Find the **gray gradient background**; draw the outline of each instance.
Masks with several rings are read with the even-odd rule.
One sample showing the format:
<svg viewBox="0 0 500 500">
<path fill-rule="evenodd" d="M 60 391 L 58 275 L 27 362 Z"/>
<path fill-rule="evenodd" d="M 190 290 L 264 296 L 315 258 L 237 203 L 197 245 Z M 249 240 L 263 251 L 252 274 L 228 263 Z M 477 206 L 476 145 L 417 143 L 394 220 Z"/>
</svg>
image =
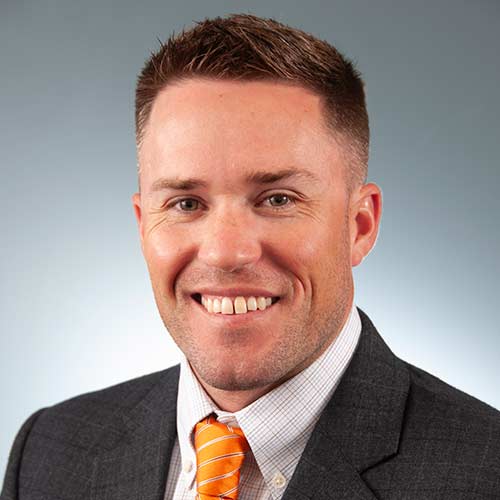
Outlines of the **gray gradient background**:
<svg viewBox="0 0 500 500">
<path fill-rule="evenodd" d="M 170 33 L 205 17 L 240 11 L 270 16 L 325 38 L 356 61 L 365 78 L 372 131 L 370 178 L 383 188 L 384 210 L 380 237 L 373 252 L 356 272 L 356 303 L 366 311 L 396 354 L 492 405 L 500 408 L 498 295 L 500 242 L 498 217 L 500 177 L 497 154 L 500 138 L 499 59 L 500 7 L 496 1 L 284 1 L 158 1 L 87 1 L 0 0 L 0 120 L 2 226 L 0 252 L 0 395 L 0 471 L 4 468 L 14 435 L 26 417 L 38 408 L 174 364 L 179 356 L 159 319 L 140 249 L 130 198 L 136 187 L 133 123 L 133 98 L 135 78 L 150 50 Z"/>
</svg>

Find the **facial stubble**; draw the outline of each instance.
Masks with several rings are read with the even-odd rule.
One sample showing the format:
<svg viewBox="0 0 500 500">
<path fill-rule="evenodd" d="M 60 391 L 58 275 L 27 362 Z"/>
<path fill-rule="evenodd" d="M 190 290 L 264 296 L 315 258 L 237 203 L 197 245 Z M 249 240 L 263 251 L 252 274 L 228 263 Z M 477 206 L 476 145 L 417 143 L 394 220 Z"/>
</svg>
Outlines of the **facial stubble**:
<svg viewBox="0 0 500 500">
<path fill-rule="evenodd" d="M 308 366 L 318 358 L 338 335 L 346 319 L 352 294 L 352 274 L 348 259 L 349 249 L 347 226 L 344 226 L 343 237 L 337 240 L 339 247 L 332 252 L 337 255 L 341 253 L 343 266 L 330 266 L 323 271 L 329 275 L 328 282 L 332 284 L 328 309 L 317 310 L 312 300 L 305 301 L 300 310 L 288 315 L 286 324 L 278 325 L 265 334 L 272 337 L 269 344 L 273 348 L 258 357 L 239 354 L 238 347 L 241 338 L 246 340 L 252 337 L 251 327 L 243 327 L 219 332 L 224 339 L 224 349 L 231 352 L 230 362 L 205 348 L 197 342 L 198 334 L 190 329 L 187 319 L 184 314 L 189 314 L 185 307 L 181 314 L 173 312 L 169 314 L 158 290 L 154 290 L 159 311 L 164 324 L 173 339 L 189 361 L 197 376 L 208 386 L 225 391 L 243 391 L 278 385 Z"/>
</svg>

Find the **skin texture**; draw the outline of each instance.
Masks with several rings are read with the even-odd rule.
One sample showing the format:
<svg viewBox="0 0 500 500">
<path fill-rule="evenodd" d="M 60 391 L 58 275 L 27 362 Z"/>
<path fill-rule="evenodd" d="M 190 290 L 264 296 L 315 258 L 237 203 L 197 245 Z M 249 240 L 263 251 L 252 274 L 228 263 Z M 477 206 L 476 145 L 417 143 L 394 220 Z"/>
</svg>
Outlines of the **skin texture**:
<svg viewBox="0 0 500 500">
<path fill-rule="evenodd" d="M 335 338 L 347 319 L 353 300 L 352 266 L 358 265 L 375 244 L 381 213 L 381 191 L 374 183 L 357 186 L 349 197 L 341 146 L 325 126 L 319 97 L 304 88 L 273 82 L 244 82 L 190 79 L 166 87 L 156 98 L 139 153 L 140 191 L 132 199 L 139 229 L 143 253 L 148 266 L 155 298 L 162 320 L 176 343 L 185 354 L 198 378 L 212 399 L 224 410 L 236 412 L 311 364 Z M 209 315 L 190 296 L 202 287 L 236 288 L 240 286 L 263 288 L 281 297 L 265 314 L 234 323 Z M 291 177 L 268 184 L 255 184 L 247 181 L 246 176 L 253 171 L 274 172 L 282 169 L 301 169 L 309 172 L 315 179 L 304 176 Z M 161 178 L 185 179 L 189 177 L 202 179 L 208 185 L 182 190 L 157 186 Z"/>
</svg>

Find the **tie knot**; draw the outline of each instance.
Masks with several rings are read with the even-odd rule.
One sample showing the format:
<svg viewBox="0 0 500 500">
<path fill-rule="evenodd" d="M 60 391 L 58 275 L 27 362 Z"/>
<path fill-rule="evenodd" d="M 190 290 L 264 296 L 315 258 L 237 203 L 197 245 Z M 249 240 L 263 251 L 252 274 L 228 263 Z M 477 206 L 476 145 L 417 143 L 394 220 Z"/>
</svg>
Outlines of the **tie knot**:
<svg viewBox="0 0 500 500">
<path fill-rule="evenodd" d="M 245 455 L 249 448 L 247 441 L 240 428 L 219 422 L 211 415 L 198 423 L 195 427 L 194 441 L 197 460 L 197 471 L 196 475 L 199 498 L 202 500 L 214 498 L 237 499 L 240 471 Z"/>
</svg>

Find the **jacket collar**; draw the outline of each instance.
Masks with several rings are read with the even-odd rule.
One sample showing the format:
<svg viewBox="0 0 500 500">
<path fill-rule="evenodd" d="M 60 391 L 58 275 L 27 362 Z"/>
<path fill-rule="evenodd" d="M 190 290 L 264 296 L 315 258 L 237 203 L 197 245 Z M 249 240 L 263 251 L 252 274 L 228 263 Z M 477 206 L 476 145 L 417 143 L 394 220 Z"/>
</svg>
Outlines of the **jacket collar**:
<svg viewBox="0 0 500 500">
<path fill-rule="evenodd" d="M 362 331 L 355 354 L 337 389 L 318 422 L 282 500 L 311 499 L 317 500 L 338 499 L 376 499 L 361 477 L 362 472 L 396 453 L 398 448 L 405 407 L 409 389 L 409 374 L 403 362 L 393 354 L 384 342 L 367 316 L 358 308 L 362 323 Z"/>
</svg>

